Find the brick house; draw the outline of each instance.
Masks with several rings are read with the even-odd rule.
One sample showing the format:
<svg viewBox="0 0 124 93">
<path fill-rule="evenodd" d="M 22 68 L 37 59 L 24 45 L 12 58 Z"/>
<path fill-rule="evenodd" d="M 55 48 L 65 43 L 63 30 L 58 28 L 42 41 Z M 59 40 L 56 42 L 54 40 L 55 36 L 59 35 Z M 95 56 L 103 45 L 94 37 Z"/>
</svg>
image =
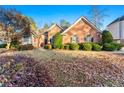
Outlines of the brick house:
<svg viewBox="0 0 124 93">
<path fill-rule="evenodd" d="M 42 33 L 36 32 L 38 33 L 35 32 L 32 36 L 32 45 L 36 48 L 37 48 L 41 47 L 44 42 L 44 35 Z"/>
<path fill-rule="evenodd" d="M 23 37 L 23 43 L 26 42 L 25 44 L 27 43 L 31 43 L 34 47 L 38 48 L 43 46 L 47 44 L 51 44 L 53 42 L 53 38 L 57 32 L 60 32 L 62 36 L 62 42 L 63 44 L 70 43 L 76 43 L 91 42 L 99 42 L 101 39 L 101 33 L 100 29 L 99 29 L 95 26 L 94 25 L 94 24 L 84 17 L 81 17 L 69 27 L 65 30 L 63 30 L 63 28 L 57 24 L 52 25 L 52 26 L 47 29 L 41 29 L 41 31 L 31 31 L 31 35 L 30 36 L 25 38 L 25 40 Z"/>
<path fill-rule="evenodd" d="M 84 17 L 79 18 L 74 24 L 71 25 L 71 26 L 61 33 L 63 37 L 63 43 L 62 41 L 63 44 L 70 43 L 75 43 L 90 42 L 99 42 L 100 40 L 100 29 L 99 29 L 95 26 L 87 19 Z"/>
<path fill-rule="evenodd" d="M 53 25 L 48 29 L 44 32 L 44 42 L 45 44 L 49 44 L 53 42 L 53 38 L 57 32 L 62 32 L 63 28 L 62 30 L 62 27 L 58 26 L 60 25 L 55 24 Z"/>
<path fill-rule="evenodd" d="M 19 36 L 22 37 L 20 39 L 21 45 L 24 45 L 31 44 L 36 48 L 42 47 L 41 46 L 41 44 L 45 42 L 43 41 L 44 39 L 44 35 L 43 34 L 38 32 L 39 31 L 31 31 L 28 33 L 27 34 L 24 30 L 24 32 L 21 32 Z"/>
<path fill-rule="evenodd" d="M 26 33 L 25 31 L 21 33 L 22 37 L 21 41 L 23 45 L 27 44 L 31 44 L 35 47 L 38 48 L 46 44 L 49 44 L 53 42 L 53 38 L 57 32 L 60 32 L 62 36 L 62 42 L 63 44 L 70 43 L 75 43 L 90 42 L 99 42 L 101 38 L 101 33 L 100 29 L 99 29 L 95 26 L 90 21 L 84 17 L 81 17 L 69 27 L 65 30 L 57 24 L 52 25 L 50 28 L 46 29 L 41 29 L 41 31 L 30 31 L 30 33 L 28 34 L 24 34 Z"/>
<path fill-rule="evenodd" d="M 62 38 L 63 39 L 62 42 L 63 44 L 70 43 L 75 43 L 90 42 L 99 42 L 100 40 L 100 35 L 101 37 L 100 30 L 101 29 L 99 29 L 95 26 L 90 21 L 84 17 L 80 17 L 77 21 L 65 30 L 61 29 L 63 28 L 56 24 L 53 25 L 47 30 L 46 31 L 44 34 L 44 42 L 45 44 L 49 44 L 52 43 L 53 37 L 57 32 L 61 32 Z"/>
</svg>

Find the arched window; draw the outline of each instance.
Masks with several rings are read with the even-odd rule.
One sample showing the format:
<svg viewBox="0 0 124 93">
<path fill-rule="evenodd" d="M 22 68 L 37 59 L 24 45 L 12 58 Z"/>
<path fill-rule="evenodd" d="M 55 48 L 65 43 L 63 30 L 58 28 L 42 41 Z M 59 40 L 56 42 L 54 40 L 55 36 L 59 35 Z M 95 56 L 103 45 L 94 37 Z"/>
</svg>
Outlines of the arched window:
<svg viewBox="0 0 124 93">
<path fill-rule="evenodd" d="M 78 43 L 78 39 L 77 35 L 73 35 L 71 38 L 71 43 Z"/>
<path fill-rule="evenodd" d="M 93 37 L 91 35 L 87 35 L 84 39 L 85 42 L 93 42 Z"/>
</svg>

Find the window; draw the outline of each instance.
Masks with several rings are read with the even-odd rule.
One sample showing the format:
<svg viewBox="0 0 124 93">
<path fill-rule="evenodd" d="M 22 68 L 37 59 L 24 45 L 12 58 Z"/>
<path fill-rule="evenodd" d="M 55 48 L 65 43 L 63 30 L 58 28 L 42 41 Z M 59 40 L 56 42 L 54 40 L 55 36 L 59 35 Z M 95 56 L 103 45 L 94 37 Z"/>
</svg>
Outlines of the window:
<svg viewBox="0 0 124 93">
<path fill-rule="evenodd" d="M 78 39 L 77 35 L 73 35 L 71 38 L 71 43 L 78 43 Z"/>
<path fill-rule="evenodd" d="M 84 41 L 89 42 L 93 42 L 93 37 L 91 35 L 87 35 L 84 39 Z"/>
<path fill-rule="evenodd" d="M 27 36 L 23 36 L 23 42 L 24 46 L 26 44 L 31 44 L 31 37 Z"/>
</svg>

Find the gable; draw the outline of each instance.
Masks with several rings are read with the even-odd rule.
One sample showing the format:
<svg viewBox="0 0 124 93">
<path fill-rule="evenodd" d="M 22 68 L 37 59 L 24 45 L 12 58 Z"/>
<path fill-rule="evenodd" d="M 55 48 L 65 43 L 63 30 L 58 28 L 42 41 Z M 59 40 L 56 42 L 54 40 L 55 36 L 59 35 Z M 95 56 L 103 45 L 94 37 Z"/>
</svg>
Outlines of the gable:
<svg viewBox="0 0 124 93">
<path fill-rule="evenodd" d="M 56 24 L 52 25 L 49 29 L 48 28 L 46 32 L 47 32 L 55 30 L 60 30 L 61 32 L 62 28 L 63 27 L 61 27 Z"/>
<path fill-rule="evenodd" d="M 83 17 L 80 18 L 73 24 L 67 29 L 66 30 L 62 32 L 62 36 L 63 35 L 68 32 L 72 30 L 79 31 L 80 30 L 85 31 L 87 29 L 94 29 L 92 30 L 100 32 L 100 29 L 99 29 L 90 22 L 90 21 Z"/>
<path fill-rule="evenodd" d="M 55 24 L 52 26 L 47 30 L 48 36 L 50 38 L 56 34 L 57 32 L 61 32 L 62 30 L 63 29 L 56 24 Z"/>
</svg>

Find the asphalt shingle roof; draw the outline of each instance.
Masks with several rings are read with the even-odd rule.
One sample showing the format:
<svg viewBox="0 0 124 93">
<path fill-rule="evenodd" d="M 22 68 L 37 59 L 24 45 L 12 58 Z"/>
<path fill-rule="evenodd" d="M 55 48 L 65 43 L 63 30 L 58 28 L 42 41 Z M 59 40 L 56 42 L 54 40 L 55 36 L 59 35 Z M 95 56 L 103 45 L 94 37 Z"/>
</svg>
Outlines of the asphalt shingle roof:
<svg viewBox="0 0 124 93">
<path fill-rule="evenodd" d="M 124 15 L 116 19 L 107 26 L 109 26 L 114 23 L 121 21 L 123 21 L 124 19 Z"/>
</svg>

